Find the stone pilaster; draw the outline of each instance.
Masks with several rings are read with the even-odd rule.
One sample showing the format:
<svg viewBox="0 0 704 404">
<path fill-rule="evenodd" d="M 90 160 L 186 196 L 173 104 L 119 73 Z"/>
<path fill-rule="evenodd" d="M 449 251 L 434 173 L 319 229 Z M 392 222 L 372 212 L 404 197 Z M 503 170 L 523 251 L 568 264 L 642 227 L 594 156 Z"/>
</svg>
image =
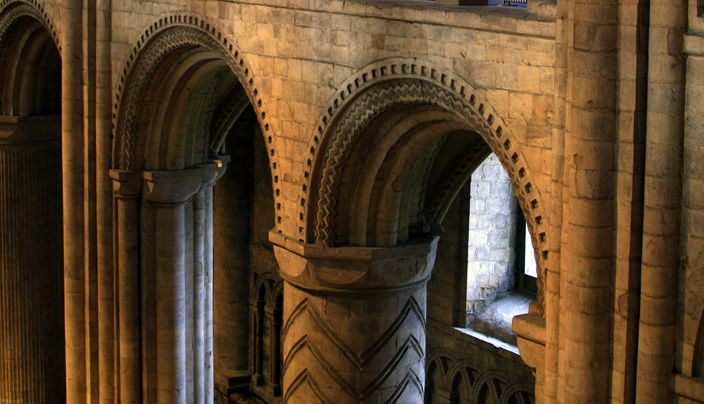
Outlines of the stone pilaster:
<svg viewBox="0 0 704 404">
<path fill-rule="evenodd" d="M 551 322 L 559 315 L 560 330 L 551 329 L 549 334 L 553 345 L 556 332 L 559 336 L 560 348 L 558 361 L 559 375 L 557 397 L 558 403 L 608 403 L 611 395 L 612 340 L 612 298 L 614 221 L 615 167 L 614 148 L 618 125 L 618 58 L 618 2 L 610 0 L 597 2 L 586 0 L 570 0 L 566 23 L 568 27 L 567 54 L 567 91 L 564 180 L 568 190 L 562 200 L 567 206 L 563 215 L 561 259 L 559 312 L 550 311 Z M 555 283 L 549 285 L 551 304 L 555 304 Z M 551 344 L 549 363 L 552 369 L 555 359 L 554 348 Z M 551 394 L 554 374 L 549 373 Z"/>
<path fill-rule="evenodd" d="M 0 117 L 0 403 L 65 403 L 64 386 L 65 381 L 64 342 L 62 213 L 60 124 L 58 117 L 34 117 L 30 118 Z"/>
<path fill-rule="evenodd" d="M 111 170 L 110 175 L 113 180 L 113 187 L 116 200 L 116 221 L 117 235 L 118 305 L 119 343 L 118 356 L 120 372 L 119 377 L 120 385 L 119 399 L 121 403 L 140 403 L 141 382 L 140 353 L 140 319 L 139 224 L 139 200 L 142 188 L 142 173 L 117 170 Z"/>
<path fill-rule="evenodd" d="M 425 383 L 426 319 L 426 284 L 434 265 L 436 240 L 392 248 L 373 248 L 353 247 L 331 248 L 300 244 L 275 233 L 270 236 L 284 281 L 284 325 L 283 329 L 284 351 L 283 375 L 284 391 L 283 402 L 288 404 L 313 402 L 349 404 L 354 403 L 422 403 Z"/>
</svg>

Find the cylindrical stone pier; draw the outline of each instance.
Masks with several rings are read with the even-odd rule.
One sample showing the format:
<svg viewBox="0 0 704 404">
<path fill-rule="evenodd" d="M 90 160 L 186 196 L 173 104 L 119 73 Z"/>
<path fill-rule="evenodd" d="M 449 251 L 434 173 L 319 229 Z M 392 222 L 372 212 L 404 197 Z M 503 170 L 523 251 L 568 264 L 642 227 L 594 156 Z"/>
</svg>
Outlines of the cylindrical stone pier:
<svg viewBox="0 0 704 404">
<path fill-rule="evenodd" d="M 131 217 L 133 224 L 142 221 L 141 285 L 141 354 L 142 358 L 141 379 L 142 403 L 213 403 L 212 359 L 212 186 L 226 169 L 222 160 L 190 169 L 175 171 L 149 171 L 140 173 L 143 181 L 141 218 Z M 134 271 L 137 262 L 135 256 L 124 254 L 122 244 L 118 258 L 119 278 L 130 277 L 125 283 L 135 280 L 127 275 Z M 120 219 L 120 213 L 133 207 L 130 200 L 118 197 L 118 243 L 132 233 L 132 227 Z M 132 304 L 134 296 L 120 290 L 120 307 Z M 129 389 L 130 396 L 136 391 L 134 381 L 130 376 L 128 386 L 120 384 L 123 391 Z M 121 355 L 121 372 L 131 363 L 131 358 Z M 111 174 L 117 183 L 120 172 L 114 169 Z"/>
<path fill-rule="evenodd" d="M 141 172 L 134 172 L 113 170 L 109 173 L 113 181 L 117 213 L 116 217 L 118 256 L 118 268 L 119 348 L 118 356 L 120 367 L 119 382 L 121 403 L 137 403 L 141 402 L 140 331 L 140 278 L 139 265 L 140 261 L 139 250 L 139 199 L 142 188 Z"/>
<path fill-rule="evenodd" d="M 355 404 L 364 403 L 423 403 L 425 379 L 426 323 L 426 284 L 433 266 L 437 244 L 435 240 L 400 247 L 384 248 L 345 247 L 330 248 L 300 244 L 278 234 L 270 233 L 284 280 L 284 323 L 283 404 L 309 403 L 313 399 L 325 403 Z"/>
<path fill-rule="evenodd" d="M 63 285 L 62 200 L 60 122 L 58 116 L 28 118 L 0 117 L 0 403 L 65 403 L 65 387 Z"/>
<path fill-rule="evenodd" d="M 156 402 L 161 403 L 188 403 L 186 387 L 187 372 L 186 359 L 186 251 L 185 204 L 203 185 L 204 178 L 202 170 L 182 170 L 180 171 L 144 172 L 144 199 L 152 205 L 155 218 L 154 244 L 155 248 L 156 324 L 156 371 L 157 393 Z"/>
</svg>

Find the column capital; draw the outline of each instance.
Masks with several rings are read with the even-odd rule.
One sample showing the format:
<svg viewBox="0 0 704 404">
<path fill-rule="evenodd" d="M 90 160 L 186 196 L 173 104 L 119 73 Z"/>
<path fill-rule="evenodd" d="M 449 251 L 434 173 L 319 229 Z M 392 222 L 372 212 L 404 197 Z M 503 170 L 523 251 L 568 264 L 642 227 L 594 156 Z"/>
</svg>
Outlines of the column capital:
<svg viewBox="0 0 704 404">
<path fill-rule="evenodd" d="M 215 184 L 224 174 L 226 172 L 227 166 L 231 160 L 230 156 L 224 155 L 215 160 L 211 160 L 210 162 L 199 165 L 197 167 L 205 169 L 209 169 L 217 171 L 214 177 L 211 181 L 203 183 L 203 186 L 211 186 Z"/>
<path fill-rule="evenodd" d="M 116 197 L 120 199 L 131 199 L 138 198 L 141 194 L 143 183 L 143 175 L 142 171 L 133 171 L 114 169 L 109 170 L 109 175 L 113 182 L 113 189 Z"/>
<path fill-rule="evenodd" d="M 143 171 L 143 178 L 144 182 L 143 185 L 144 198 L 151 202 L 163 204 L 178 204 L 187 202 L 198 190 L 216 180 L 219 172 L 217 165 L 205 165 L 194 168 L 181 170 L 167 171 Z"/>
<path fill-rule="evenodd" d="M 342 293 L 373 293 L 408 287 L 428 282 L 435 261 L 438 238 L 425 239 L 394 247 L 326 247 L 299 242 L 272 231 L 269 238 L 274 245 L 274 252 L 280 267 L 281 276 L 290 283 L 300 288 L 319 292 Z"/>
</svg>

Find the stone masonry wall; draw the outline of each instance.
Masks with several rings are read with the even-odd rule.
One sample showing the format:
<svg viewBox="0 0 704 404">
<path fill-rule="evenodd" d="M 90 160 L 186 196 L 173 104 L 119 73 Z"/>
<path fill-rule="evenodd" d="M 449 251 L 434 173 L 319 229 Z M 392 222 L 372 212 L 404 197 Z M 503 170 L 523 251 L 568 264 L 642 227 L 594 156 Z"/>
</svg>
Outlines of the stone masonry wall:
<svg viewBox="0 0 704 404">
<path fill-rule="evenodd" d="M 282 232 L 298 239 L 300 204 L 297 198 L 309 152 L 308 143 L 316 131 L 316 123 L 326 111 L 331 98 L 339 93 L 341 85 L 365 65 L 390 57 L 407 58 L 409 63 L 428 63 L 458 74 L 482 92 L 497 115 L 506 122 L 513 141 L 524 149 L 527 163 L 536 178 L 536 188 L 545 188 L 549 182 L 550 166 L 550 121 L 552 116 L 553 56 L 554 21 L 503 11 L 499 8 L 488 10 L 471 7 L 449 10 L 441 7 L 398 5 L 329 0 L 312 3 L 306 0 L 296 1 L 285 9 L 272 0 L 257 3 L 213 1 L 183 1 L 137 2 L 120 0 L 112 3 L 112 48 L 113 85 L 117 93 L 128 61 L 139 43 L 143 48 L 142 34 L 163 15 L 185 14 L 202 16 L 224 35 L 229 37 L 249 65 L 265 110 L 281 172 L 286 174 L 279 181 L 281 208 L 276 213 Z"/>
<path fill-rule="evenodd" d="M 515 282 L 516 234 L 518 207 L 508 175 L 494 154 L 491 154 L 477 169 L 471 176 L 471 189 L 468 248 L 467 305 L 468 323 L 474 315 L 497 299 L 502 297 L 512 290 Z"/>
<path fill-rule="evenodd" d="M 473 394 L 486 393 L 486 385 L 496 382 L 499 394 L 496 398 L 487 393 L 481 397 L 488 402 L 493 399 L 500 400 L 510 398 L 501 396 L 501 391 L 507 391 L 508 386 L 527 402 L 532 402 L 532 388 L 518 388 L 518 386 L 533 386 L 534 380 L 531 369 L 522 362 L 518 354 L 477 338 L 458 329 L 466 327 L 466 299 L 468 279 L 467 262 L 470 194 L 471 185 L 467 183 L 454 201 L 443 222 L 446 233 L 440 238 L 436 260 L 431 279 L 428 284 L 428 312 L 426 374 L 426 403 L 471 402 Z"/>
</svg>

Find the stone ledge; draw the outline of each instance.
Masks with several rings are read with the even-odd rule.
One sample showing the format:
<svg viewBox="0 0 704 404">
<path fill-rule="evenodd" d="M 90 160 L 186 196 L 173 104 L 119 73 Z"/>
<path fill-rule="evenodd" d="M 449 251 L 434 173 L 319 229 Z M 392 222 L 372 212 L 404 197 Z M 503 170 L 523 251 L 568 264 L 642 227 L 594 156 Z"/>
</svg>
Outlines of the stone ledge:
<svg viewBox="0 0 704 404">
<path fill-rule="evenodd" d="M 685 34 L 684 39 L 682 52 L 688 55 L 695 56 L 704 56 L 704 36 L 692 34 Z"/>
<path fill-rule="evenodd" d="M 689 399 L 699 403 L 704 403 L 704 377 L 690 377 L 679 374 L 674 374 L 672 378 L 672 389 L 675 395 Z"/>
<path fill-rule="evenodd" d="M 532 312 L 527 314 L 517 316 L 513 318 L 513 331 L 517 336 L 518 348 L 521 358 L 525 364 L 541 373 L 543 372 L 545 356 L 545 319 L 536 313 Z"/>
</svg>

